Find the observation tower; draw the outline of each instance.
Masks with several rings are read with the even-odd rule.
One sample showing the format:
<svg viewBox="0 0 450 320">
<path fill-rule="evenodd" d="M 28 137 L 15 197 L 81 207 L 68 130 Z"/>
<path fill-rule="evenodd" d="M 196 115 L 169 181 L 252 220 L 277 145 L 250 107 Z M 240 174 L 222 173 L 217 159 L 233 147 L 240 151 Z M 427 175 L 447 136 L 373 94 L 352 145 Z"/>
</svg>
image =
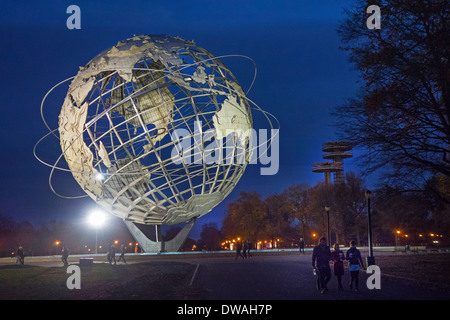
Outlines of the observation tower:
<svg viewBox="0 0 450 320">
<path fill-rule="evenodd" d="M 330 185 L 331 181 L 331 172 L 334 172 L 334 183 L 344 183 L 344 173 L 343 160 L 349 158 L 353 156 L 349 151 L 353 149 L 350 143 L 345 141 L 333 141 L 322 144 L 322 151 L 324 152 L 323 159 L 331 160 L 333 161 L 314 163 L 312 171 L 326 174 L 325 175 L 325 183 Z"/>
</svg>

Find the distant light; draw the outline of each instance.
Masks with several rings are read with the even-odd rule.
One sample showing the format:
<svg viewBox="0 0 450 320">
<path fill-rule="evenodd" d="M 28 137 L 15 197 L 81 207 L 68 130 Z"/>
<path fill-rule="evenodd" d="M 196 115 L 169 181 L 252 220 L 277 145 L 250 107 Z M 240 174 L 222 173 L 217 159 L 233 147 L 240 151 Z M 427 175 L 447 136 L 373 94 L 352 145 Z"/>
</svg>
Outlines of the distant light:
<svg viewBox="0 0 450 320">
<path fill-rule="evenodd" d="M 98 228 L 102 226 L 105 223 L 106 219 L 106 214 L 102 211 L 97 209 L 97 210 L 92 211 L 88 218 L 88 221 L 93 227 Z"/>
</svg>

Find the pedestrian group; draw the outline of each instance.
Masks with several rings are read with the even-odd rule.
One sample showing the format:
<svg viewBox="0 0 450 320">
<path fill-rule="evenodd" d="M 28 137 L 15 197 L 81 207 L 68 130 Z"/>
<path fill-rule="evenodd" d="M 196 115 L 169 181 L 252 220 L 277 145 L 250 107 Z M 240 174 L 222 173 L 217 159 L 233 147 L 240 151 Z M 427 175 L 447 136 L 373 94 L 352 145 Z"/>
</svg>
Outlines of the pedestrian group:
<svg viewBox="0 0 450 320">
<path fill-rule="evenodd" d="M 126 248 L 122 243 L 120 250 L 120 255 L 118 261 L 116 261 L 115 257 L 116 249 L 114 245 L 111 245 L 109 250 L 106 255 L 107 260 L 111 265 L 114 261 L 114 265 L 118 262 L 122 261 L 126 264 L 127 263 L 125 259 Z M 15 254 L 16 256 L 16 264 L 24 264 L 24 260 L 25 256 L 23 247 L 19 246 Z M 65 246 L 63 246 L 61 252 L 61 261 L 63 262 L 64 266 L 68 266 L 68 262 L 69 252 L 68 248 Z"/>
<path fill-rule="evenodd" d="M 350 289 L 358 292 L 359 278 L 359 270 L 363 267 L 363 263 L 360 251 L 356 247 L 356 241 L 352 240 L 350 243 L 350 248 L 344 255 L 344 252 L 340 250 L 338 242 L 334 246 L 334 251 L 331 251 L 324 236 L 320 240 L 318 245 L 313 249 L 312 260 L 313 271 L 317 276 L 317 289 L 322 293 L 328 292 L 327 284 L 331 278 L 331 271 L 329 262 L 333 261 L 333 272 L 337 279 L 338 283 L 338 290 L 343 291 L 342 281 L 342 277 L 344 274 L 344 261 L 348 259 L 349 265 L 349 270 L 351 278 L 350 283 Z"/>
<path fill-rule="evenodd" d="M 237 259 L 240 257 L 244 259 L 251 258 L 252 256 L 251 251 L 252 247 L 252 243 L 249 241 L 244 241 L 243 243 L 241 242 L 237 242 L 236 245 L 236 254 L 235 259 Z"/>
</svg>

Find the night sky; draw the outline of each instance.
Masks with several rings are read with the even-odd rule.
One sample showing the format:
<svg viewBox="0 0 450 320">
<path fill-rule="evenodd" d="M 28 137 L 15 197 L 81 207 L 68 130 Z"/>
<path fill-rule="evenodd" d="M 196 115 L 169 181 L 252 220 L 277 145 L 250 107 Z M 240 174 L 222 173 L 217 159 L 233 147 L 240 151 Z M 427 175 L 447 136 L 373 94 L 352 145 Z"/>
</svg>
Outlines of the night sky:
<svg viewBox="0 0 450 320">
<path fill-rule="evenodd" d="M 74 200 L 62 199 L 54 195 L 48 185 L 49 168 L 38 162 L 33 155 L 33 146 L 47 131 L 40 117 L 40 103 L 47 91 L 57 83 L 76 74 L 79 66 L 83 66 L 98 53 L 124 39 L 140 34 L 167 34 L 191 40 L 215 55 L 240 54 L 251 57 L 257 63 L 258 75 L 249 97 L 263 109 L 275 115 L 280 122 L 280 170 L 275 176 L 259 176 L 259 165 L 250 165 L 236 188 L 223 203 L 199 220 L 190 237 L 197 237 L 203 223 L 216 222 L 220 228 L 227 202 L 235 199 L 240 191 L 257 191 L 263 196 L 281 192 L 293 183 L 306 183 L 313 185 L 323 179 L 323 175 L 311 172 L 312 163 L 323 161 L 321 147 L 322 143 L 336 139 L 331 109 L 356 93 L 359 87 L 358 74 L 352 67 L 345 52 L 339 50 L 340 43 L 336 31 L 337 23 L 343 19 L 343 8 L 352 4 L 350 0 L 240 1 L 78 1 L 17 1 L 7 0 L 2 2 L 0 13 L 0 68 L 1 80 L 0 103 L 2 113 L 1 126 L 0 214 L 38 224 L 52 219 L 61 220 L 79 219 L 97 205 L 89 198 Z M 253 65 L 245 61 L 231 60 L 224 60 L 245 89 L 250 85 L 253 75 Z M 57 118 L 68 86 L 63 86 L 47 102 L 45 116 L 52 128 L 56 128 Z M 55 188 L 67 195 L 82 195 L 82 191 L 69 173 L 57 173 Z M 58 142 L 50 138 L 38 148 L 38 154 L 47 161 L 55 161 L 61 152 Z M 81 10 L 81 30 L 70 30 L 66 28 L 67 6 L 77 4 Z M 345 169 L 360 172 L 353 158 L 345 161 Z M 372 181 L 365 181 L 371 187 Z"/>
</svg>

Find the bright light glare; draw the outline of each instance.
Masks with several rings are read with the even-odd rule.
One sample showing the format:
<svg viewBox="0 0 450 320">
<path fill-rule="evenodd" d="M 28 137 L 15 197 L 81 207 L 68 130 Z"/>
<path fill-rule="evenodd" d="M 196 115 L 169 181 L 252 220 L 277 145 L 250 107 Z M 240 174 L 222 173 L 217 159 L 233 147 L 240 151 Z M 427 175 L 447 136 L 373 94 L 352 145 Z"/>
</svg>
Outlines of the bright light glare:
<svg viewBox="0 0 450 320">
<path fill-rule="evenodd" d="M 93 227 L 98 228 L 102 226 L 105 222 L 106 218 L 106 214 L 100 210 L 95 210 L 89 215 L 88 220 L 88 221 Z"/>
</svg>

